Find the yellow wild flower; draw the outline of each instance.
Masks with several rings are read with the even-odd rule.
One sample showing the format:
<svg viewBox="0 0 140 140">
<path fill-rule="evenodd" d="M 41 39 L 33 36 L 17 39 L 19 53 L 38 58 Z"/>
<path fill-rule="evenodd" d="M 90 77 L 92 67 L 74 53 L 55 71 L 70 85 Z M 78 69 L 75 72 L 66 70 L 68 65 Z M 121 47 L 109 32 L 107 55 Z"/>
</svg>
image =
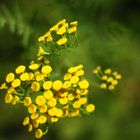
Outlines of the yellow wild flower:
<svg viewBox="0 0 140 140">
<path fill-rule="evenodd" d="M 95 109 L 95 105 L 91 104 L 88 104 L 86 107 L 86 111 L 89 113 L 93 112 Z"/>
<path fill-rule="evenodd" d="M 42 116 L 39 116 L 38 120 L 40 124 L 42 124 L 46 123 L 47 119 L 48 118 L 44 115 L 40 115 Z"/>
<path fill-rule="evenodd" d="M 16 70 L 15 70 L 17 74 L 20 74 L 24 72 L 26 68 L 24 65 L 21 65 L 17 67 Z"/>
<path fill-rule="evenodd" d="M 39 64 L 31 64 L 30 66 L 29 64 L 29 69 L 34 70 L 36 70 L 40 67 Z"/>
<path fill-rule="evenodd" d="M 45 105 L 46 101 L 45 97 L 42 95 L 40 95 L 36 97 L 36 104 L 40 106 L 41 106 Z"/>
<path fill-rule="evenodd" d="M 48 90 L 52 88 L 52 81 L 45 81 L 43 84 L 43 86 L 44 90 Z"/>
<path fill-rule="evenodd" d="M 67 38 L 65 37 L 62 38 L 57 41 L 57 44 L 61 46 L 66 44 L 67 42 Z"/>
<path fill-rule="evenodd" d="M 36 92 L 40 90 L 40 83 L 39 83 L 35 81 L 35 83 L 34 81 L 31 85 L 31 88 L 33 92 Z"/>
<path fill-rule="evenodd" d="M 41 72 L 44 74 L 50 74 L 52 70 L 52 67 L 48 65 L 46 65 L 41 68 Z"/>
<path fill-rule="evenodd" d="M 15 77 L 14 73 L 9 73 L 6 77 L 6 82 L 9 83 L 13 81 Z"/>
<path fill-rule="evenodd" d="M 12 83 L 11 84 L 13 88 L 19 87 L 21 84 L 21 83 L 20 79 L 14 79 Z"/>
<path fill-rule="evenodd" d="M 78 32 L 77 31 L 77 27 L 75 26 L 70 28 L 69 27 L 68 32 L 70 34 Z"/>
<path fill-rule="evenodd" d="M 57 81 L 54 81 L 52 86 L 54 90 L 59 91 L 62 87 L 63 84 L 62 83 L 60 80 L 55 80 Z"/>
<path fill-rule="evenodd" d="M 30 122 L 30 118 L 28 117 L 26 117 L 23 122 L 24 127 L 25 126 L 29 124 Z"/>
<path fill-rule="evenodd" d="M 28 106 L 27 107 L 31 105 L 32 103 L 32 101 L 31 97 L 25 97 L 24 102 L 23 100 L 24 106 Z"/>
<path fill-rule="evenodd" d="M 25 81 L 29 80 L 29 75 L 26 71 L 26 73 L 22 73 L 20 76 L 21 81 Z"/>
<path fill-rule="evenodd" d="M 35 104 L 31 104 L 28 108 L 28 112 L 31 114 L 36 113 L 37 107 Z"/>
<path fill-rule="evenodd" d="M 81 89 L 87 89 L 89 86 L 89 82 L 87 80 L 83 80 L 78 83 L 78 84 Z"/>
<path fill-rule="evenodd" d="M 53 98 L 53 92 L 50 90 L 45 91 L 43 92 L 43 96 L 48 100 L 51 100 L 49 99 Z"/>
<path fill-rule="evenodd" d="M 35 137 L 38 139 L 42 137 L 43 135 L 43 133 L 41 129 L 37 129 L 35 133 Z"/>
<path fill-rule="evenodd" d="M 61 26 L 63 27 L 59 28 L 57 32 L 56 33 L 56 34 L 61 35 L 63 35 L 66 31 L 66 27 L 65 26 Z"/>
</svg>

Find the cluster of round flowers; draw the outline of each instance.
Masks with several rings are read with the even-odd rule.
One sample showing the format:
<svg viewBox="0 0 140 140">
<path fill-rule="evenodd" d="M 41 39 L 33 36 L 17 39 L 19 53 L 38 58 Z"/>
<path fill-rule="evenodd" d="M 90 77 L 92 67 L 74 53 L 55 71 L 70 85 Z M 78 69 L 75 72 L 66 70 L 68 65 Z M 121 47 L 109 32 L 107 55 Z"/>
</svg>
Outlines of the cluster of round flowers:
<svg viewBox="0 0 140 140">
<path fill-rule="evenodd" d="M 89 84 L 87 80 L 83 78 L 84 74 L 83 65 L 79 65 L 74 67 L 69 68 L 67 73 L 64 76 L 64 80 L 52 80 L 51 77 L 52 67 L 48 64 L 31 63 L 28 67 L 22 65 L 18 66 L 15 70 L 15 72 L 7 74 L 6 78 L 6 82 L 1 85 L 0 89 L 6 89 L 5 102 L 14 105 L 20 103 L 24 105 L 27 109 L 28 114 L 25 118 L 23 122 L 23 126 L 28 126 L 28 132 L 35 130 L 35 137 L 40 138 L 47 133 L 49 125 L 56 122 L 60 119 L 66 117 L 76 117 L 80 116 L 85 113 L 87 114 L 92 112 L 95 110 L 95 106 L 92 104 L 88 104 L 88 92 Z"/>
<path fill-rule="evenodd" d="M 102 73 L 101 67 L 99 65 L 97 68 L 93 70 L 93 73 L 101 80 L 100 87 L 102 89 L 114 90 L 116 85 L 118 85 L 119 81 L 122 77 L 123 76 L 116 71 L 113 71 L 109 68 L 105 69 Z"/>
<path fill-rule="evenodd" d="M 41 42 L 48 44 L 52 43 L 51 44 L 53 45 L 60 46 L 70 46 L 70 41 L 69 43 L 70 38 L 71 38 L 76 35 L 77 29 L 78 21 L 74 21 L 69 23 L 66 22 L 66 19 L 64 19 L 60 21 L 55 25 L 49 29 L 49 31 L 42 36 L 38 38 L 38 41 Z"/>
</svg>

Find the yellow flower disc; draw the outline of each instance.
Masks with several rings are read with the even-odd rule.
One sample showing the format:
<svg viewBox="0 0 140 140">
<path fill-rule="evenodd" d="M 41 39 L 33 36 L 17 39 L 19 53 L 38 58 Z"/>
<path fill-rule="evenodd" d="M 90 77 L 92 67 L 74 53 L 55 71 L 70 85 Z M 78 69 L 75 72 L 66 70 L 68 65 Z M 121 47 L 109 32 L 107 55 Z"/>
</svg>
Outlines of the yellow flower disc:
<svg viewBox="0 0 140 140">
<path fill-rule="evenodd" d="M 36 105 L 32 104 L 28 107 L 28 112 L 31 114 L 35 113 L 37 109 Z"/>
<path fill-rule="evenodd" d="M 35 82 L 32 83 L 31 86 L 32 91 L 36 92 L 40 90 L 40 83 L 39 83 L 35 81 Z"/>
<path fill-rule="evenodd" d="M 65 26 L 61 26 L 63 27 L 59 28 L 57 32 L 56 33 L 56 34 L 61 35 L 63 35 L 66 31 L 66 27 Z"/>
<path fill-rule="evenodd" d="M 80 70 L 76 72 L 76 76 L 83 76 L 84 75 L 84 71 L 82 70 Z"/>
<path fill-rule="evenodd" d="M 68 72 L 72 74 L 78 71 L 78 67 L 72 67 L 68 69 Z"/>
<path fill-rule="evenodd" d="M 29 124 L 30 120 L 30 118 L 28 117 L 26 117 L 23 122 L 24 127 L 25 126 Z"/>
<path fill-rule="evenodd" d="M 24 102 L 23 100 L 24 106 L 28 106 L 27 107 L 31 105 L 32 103 L 32 101 L 31 97 L 25 97 Z"/>
<path fill-rule="evenodd" d="M 36 97 L 36 104 L 40 106 L 41 106 L 45 105 L 46 101 L 45 97 L 41 95 L 40 95 Z"/>
<path fill-rule="evenodd" d="M 40 113 L 46 113 L 47 111 L 47 105 L 43 105 L 42 107 L 41 105 L 39 109 Z"/>
<path fill-rule="evenodd" d="M 58 117 L 62 117 L 63 115 L 63 111 L 61 109 L 57 109 L 55 113 L 56 113 L 55 116 Z"/>
<path fill-rule="evenodd" d="M 44 79 L 44 74 L 40 73 L 36 75 L 36 81 L 43 81 Z"/>
<path fill-rule="evenodd" d="M 37 119 L 39 115 L 37 114 L 39 113 L 33 113 L 31 116 L 32 121 L 33 120 Z"/>
<path fill-rule="evenodd" d="M 70 88 L 71 86 L 71 82 L 69 81 L 65 81 L 63 84 L 63 88 L 66 89 Z"/>
<path fill-rule="evenodd" d="M 63 84 L 62 83 L 60 80 L 57 80 L 53 82 L 53 89 L 57 91 L 59 91 L 62 87 Z"/>
<path fill-rule="evenodd" d="M 68 98 L 64 97 L 66 98 L 59 98 L 59 103 L 62 105 L 64 105 L 68 103 Z"/>
<path fill-rule="evenodd" d="M 43 92 L 43 96 L 48 100 L 51 100 L 49 99 L 53 98 L 53 92 L 50 90 L 45 91 Z"/>
<path fill-rule="evenodd" d="M 6 82 L 10 83 L 11 82 L 13 81 L 15 77 L 14 73 L 9 73 L 6 77 Z"/>
<path fill-rule="evenodd" d="M 33 128 L 32 124 L 29 124 L 28 130 L 30 133 L 33 129 Z"/>
<path fill-rule="evenodd" d="M 46 65 L 41 68 L 41 72 L 45 74 L 50 74 L 52 70 L 52 67 L 50 65 Z"/>
<path fill-rule="evenodd" d="M 77 27 L 75 26 L 70 28 L 69 27 L 68 32 L 69 34 L 76 33 L 77 29 Z"/>
<path fill-rule="evenodd" d="M 58 122 L 58 118 L 56 117 L 51 117 L 51 122 L 56 123 L 54 122 Z"/>
<path fill-rule="evenodd" d="M 89 86 L 89 82 L 87 80 L 83 80 L 78 83 L 78 84 L 81 89 L 87 89 Z"/>
<path fill-rule="evenodd" d="M 77 117 L 79 114 L 79 110 L 77 109 L 72 112 L 70 114 L 71 117 Z"/>
<path fill-rule="evenodd" d="M 11 85 L 12 85 L 13 88 L 19 87 L 21 84 L 21 83 L 20 79 L 14 79 L 14 80 Z"/>
<path fill-rule="evenodd" d="M 47 119 L 48 118 L 44 115 L 41 115 L 38 119 L 39 123 L 42 124 L 46 123 Z"/>
<path fill-rule="evenodd" d="M 20 75 L 20 79 L 23 81 L 29 80 L 29 74 L 27 73 L 23 73 Z"/>
<path fill-rule="evenodd" d="M 73 108 L 76 109 L 80 108 L 81 107 L 81 103 L 79 101 L 75 101 L 73 104 Z"/>
<path fill-rule="evenodd" d="M 66 73 L 64 76 L 64 80 L 68 80 L 73 76 L 69 73 Z"/>
<path fill-rule="evenodd" d="M 50 90 L 52 86 L 52 81 L 45 81 L 43 84 L 43 88 L 46 90 Z"/>
<path fill-rule="evenodd" d="M 120 80 L 122 77 L 122 75 L 118 74 L 114 76 L 116 77 L 115 78 L 118 80 Z"/>
<path fill-rule="evenodd" d="M 101 89 L 106 89 L 107 88 L 107 84 L 106 83 L 102 83 L 100 86 Z"/>
<path fill-rule="evenodd" d="M 87 103 L 87 97 L 83 97 L 79 99 L 80 104 L 83 105 Z"/>
<path fill-rule="evenodd" d="M 58 45 L 65 45 L 67 42 L 67 38 L 63 37 L 64 38 L 59 39 L 57 42 Z"/>
<path fill-rule="evenodd" d="M 111 74 L 112 70 L 109 68 L 105 70 L 104 73 L 107 74 Z"/>
<path fill-rule="evenodd" d="M 39 68 L 39 64 L 31 64 L 29 67 L 29 69 L 33 70 L 37 70 Z"/>
<path fill-rule="evenodd" d="M 55 107 L 57 103 L 57 100 L 55 98 L 51 98 L 48 102 L 48 105 L 51 107 Z"/>
<path fill-rule="evenodd" d="M 5 103 L 11 103 L 13 99 L 13 96 L 11 94 L 7 93 L 5 96 Z"/>
<path fill-rule="evenodd" d="M 69 101 L 73 101 L 74 100 L 74 96 L 71 92 L 69 95 L 68 93 L 68 99 Z"/>
<path fill-rule="evenodd" d="M 31 72 L 27 73 L 29 74 L 29 80 L 33 80 L 34 78 L 34 74 Z"/>
<path fill-rule="evenodd" d="M 74 84 L 78 83 L 79 81 L 79 77 L 77 76 L 72 76 L 70 80 L 71 83 Z"/>
<path fill-rule="evenodd" d="M 94 111 L 95 109 L 95 105 L 94 104 L 90 104 L 86 106 L 86 111 L 90 113 Z"/>
<path fill-rule="evenodd" d="M 24 65 L 21 65 L 17 67 L 16 70 L 15 70 L 17 74 L 20 74 L 24 72 L 26 68 Z"/>
<path fill-rule="evenodd" d="M 35 133 L 35 137 L 38 139 L 42 137 L 43 135 L 43 133 L 41 129 L 37 129 Z"/>
</svg>

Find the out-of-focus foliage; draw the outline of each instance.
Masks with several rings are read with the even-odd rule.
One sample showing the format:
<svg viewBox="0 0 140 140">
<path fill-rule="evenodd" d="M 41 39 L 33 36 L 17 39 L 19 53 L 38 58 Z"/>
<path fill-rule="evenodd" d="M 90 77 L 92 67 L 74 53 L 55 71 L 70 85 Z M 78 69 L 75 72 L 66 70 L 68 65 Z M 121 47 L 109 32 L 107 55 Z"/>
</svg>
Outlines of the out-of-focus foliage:
<svg viewBox="0 0 140 140">
<path fill-rule="evenodd" d="M 140 115 L 139 111 L 140 107 L 140 100 L 139 87 L 140 77 L 139 79 L 140 63 L 140 4 L 139 0 L 93 0 L 43 0 L 37 1 L 39 0 L 11 0 L 13 1 L 5 0 L 1 0 L 0 3 L 0 81 L 3 81 L 6 74 L 14 69 L 17 65 L 22 63 L 25 64 L 34 56 L 37 44 L 37 38 L 44 33 L 54 24 L 65 17 L 68 21 L 79 20 L 79 39 L 80 45 L 75 49 L 71 49 L 58 57 L 52 58 L 55 63 L 53 63 L 54 68 L 57 72 L 56 77 L 60 74 L 65 73 L 68 66 L 72 66 L 81 63 L 85 65 L 86 77 L 92 82 L 94 78 L 92 74 L 92 69 L 99 65 L 103 65 L 103 67 L 110 67 L 122 73 L 123 77 L 122 83 L 119 89 L 114 93 L 109 94 L 95 90 L 94 81 L 90 91 L 90 101 L 95 103 L 97 109 L 93 115 L 73 120 L 68 119 L 53 126 L 48 133 L 47 137 L 48 139 L 75 140 L 86 140 L 84 139 L 93 140 L 119 140 L 129 140 L 138 139 L 140 136 Z M 0 140 L 14 140 L 35 139 L 20 125 L 25 113 L 20 105 L 13 108 L 12 110 L 10 106 L 3 104 L 3 95 L 1 92 L 0 109 Z"/>
</svg>

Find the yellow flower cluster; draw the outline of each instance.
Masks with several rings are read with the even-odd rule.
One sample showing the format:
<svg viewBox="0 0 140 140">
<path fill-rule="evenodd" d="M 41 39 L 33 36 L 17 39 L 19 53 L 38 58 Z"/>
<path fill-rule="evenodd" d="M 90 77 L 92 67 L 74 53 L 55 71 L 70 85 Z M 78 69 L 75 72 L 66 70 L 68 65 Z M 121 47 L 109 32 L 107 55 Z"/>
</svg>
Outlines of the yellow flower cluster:
<svg viewBox="0 0 140 140">
<path fill-rule="evenodd" d="M 92 104 L 88 104 L 88 92 L 89 84 L 87 80 L 83 78 L 84 74 L 83 65 L 79 65 L 74 67 L 69 68 L 67 72 L 64 76 L 64 81 L 58 80 L 52 80 L 50 77 L 52 71 L 52 67 L 48 64 L 44 64 L 32 63 L 27 67 L 23 65 L 18 66 L 15 70 L 15 72 L 7 74 L 5 83 L 1 85 L 1 89 L 6 89 L 5 102 L 14 105 L 18 103 L 22 103 L 26 107 L 28 112 L 28 116 L 26 116 L 23 122 L 23 126 L 28 126 L 28 132 L 35 130 L 35 137 L 40 138 L 47 133 L 48 125 L 57 122 L 59 119 L 67 117 L 77 117 L 85 113 L 90 113 L 95 110 L 95 106 Z M 46 126 L 46 131 L 42 131 L 44 126 Z"/>
<path fill-rule="evenodd" d="M 93 70 L 93 73 L 98 76 L 99 79 L 101 80 L 100 87 L 102 89 L 114 90 L 116 85 L 118 85 L 119 81 L 122 77 L 122 75 L 115 71 L 113 71 L 109 68 L 105 69 L 102 73 L 102 70 L 100 66 L 97 67 L 97 68 Z"/>
<path fill-rule="evenodd" d="M 49 29 L 49 31 L 42 36 L 38 38 L 39 43 L 40 42 L 43 42 L 48 44 L 51 43 L 56 45 L 57 46 L 67 46 L 69 40 L 68 40 L 71 36 L 76 35 L 74 34 L 78 31 L 77 30 L 78 21 L 74 21 L 69 23 L 66 22 L 66 19 L 64 19 L 60 21 L 55 25 Z"/>
</svg>

